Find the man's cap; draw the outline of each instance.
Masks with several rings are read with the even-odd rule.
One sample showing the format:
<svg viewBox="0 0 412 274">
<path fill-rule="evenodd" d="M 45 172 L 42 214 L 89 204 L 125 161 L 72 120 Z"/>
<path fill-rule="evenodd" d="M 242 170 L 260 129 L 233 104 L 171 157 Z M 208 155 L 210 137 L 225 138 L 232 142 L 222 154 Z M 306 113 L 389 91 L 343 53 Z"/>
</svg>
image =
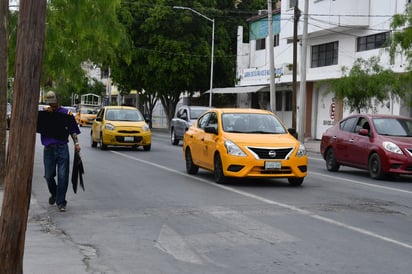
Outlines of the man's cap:
<svg viewBox="0 0 412 274">
<path fill-rule="evenodd" d="M 46 98 L 46 103 L 49 104 L 56 104 L 57 102 L 57 96 L 55 92 L 51 91 L 49 91 L 48 93 L 47 91 Z"/>
</svg>

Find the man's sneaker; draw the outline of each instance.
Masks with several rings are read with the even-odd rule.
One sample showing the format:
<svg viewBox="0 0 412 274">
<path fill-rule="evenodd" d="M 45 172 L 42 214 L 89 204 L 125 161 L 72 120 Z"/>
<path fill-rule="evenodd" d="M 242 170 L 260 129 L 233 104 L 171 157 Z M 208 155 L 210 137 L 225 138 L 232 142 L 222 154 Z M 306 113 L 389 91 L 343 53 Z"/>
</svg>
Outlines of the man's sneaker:
<svg viewBox="0 0 412 274">
<path fill-rule="evenodd" d="M 60 212 L 65 212 L 66 210 L 65 205 L 59 205 L 58 208 Z"/>
<path fill-rule="evenodd" d="M 55 204 L 56 200 L 55 196 L 50 196 L 49 199 L 49 204 L 51 205 Z"/>
</svg>

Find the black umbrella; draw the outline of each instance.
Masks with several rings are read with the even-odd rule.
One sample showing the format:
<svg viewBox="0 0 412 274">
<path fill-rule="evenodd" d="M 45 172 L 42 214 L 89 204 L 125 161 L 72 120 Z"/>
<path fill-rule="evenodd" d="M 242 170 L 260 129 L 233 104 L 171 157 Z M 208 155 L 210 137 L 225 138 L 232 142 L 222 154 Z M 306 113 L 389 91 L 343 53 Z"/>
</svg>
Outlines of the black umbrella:
<svg viewBox="0 0 412 274">
<path fill-rule="evenodd" d="M 80 180 L 80 186 L 82 187 L 83 191 L 85 190 L 84 185 L 83 179 L 84 169 L 82 161 L 79 152 L 75 152 L 74 155 L 73 167 L 72 172 L 72 181 L 74 193 L 77 193 L 77 189 L 79 178 Z"/>
</svg>

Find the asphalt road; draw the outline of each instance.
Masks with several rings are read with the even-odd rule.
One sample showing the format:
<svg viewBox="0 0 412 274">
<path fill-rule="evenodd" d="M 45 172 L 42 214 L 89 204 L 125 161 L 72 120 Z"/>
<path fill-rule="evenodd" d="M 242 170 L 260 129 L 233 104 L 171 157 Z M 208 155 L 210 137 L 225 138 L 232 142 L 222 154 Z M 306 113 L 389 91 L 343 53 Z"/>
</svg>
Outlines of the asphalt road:
<svg viewBox="0 0 412 274">
<path fill-rule="evenodd" d="M 48 193 L 42 174 L 42 146 L 37 141 L 34 173 L 33 196 L 39 206 L 33 214 L 42 220 L 48 220 L 43 226 L 53 227 L 55 238 L 64 238 L 67 245 L 78 248 L 83 256 L 78 263 L 84 266 L 88 273 L 177 273 L 181 274 L 210 273 L 256 274 L 261 273 L 410 273 L 412 252 L 412 185 L 410 176 L 390 181 L 376 181 L 369 178 L 367 172 L 343 167 L 339 173 L 328 173 L 319 154 L 311 153 L 309 161 L 309 174 L 301 187 L 290 187 L 286 179 L 272 180 L 238 180 L 226 185 L 214 184 L 212 173 L 200 170 L 197 176 L 186 175 L 181 145 L 172 147 L 166 134 L 155 132 L 151 151 L 115 148 L 104 151 L 90 147 L 89 128 L 82 128 L 80 139 L 83 160 L 86 170 L 85 179 L 86 189 L 75 194 L 69 188 L 67 212 L 61 213 L 53 206 L 47 205 Z"/>
</svg>

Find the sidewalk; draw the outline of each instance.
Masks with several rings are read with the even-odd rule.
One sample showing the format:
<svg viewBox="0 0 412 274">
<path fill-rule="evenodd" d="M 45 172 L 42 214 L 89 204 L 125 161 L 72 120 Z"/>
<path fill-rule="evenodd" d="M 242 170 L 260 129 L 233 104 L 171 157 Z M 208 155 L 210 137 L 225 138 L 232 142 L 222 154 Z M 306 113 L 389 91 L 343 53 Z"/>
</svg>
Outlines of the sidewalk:
<svg viewBox="0 0 412 274">
<path fill-rule="evenodd" d="M 88 273 L 85 268 L 87 267 L 84 263 L 85 257 L 79 248 L 73 244 L 67 236 L 63 232 L 58 230 L 51 222 L 44 209 L 41 208 L 36 199 L 31 198 L 29 214 L 25 239 L 25 247 L 23 261 L 23 273 L 28 274 L 52 274 L 56 273 L 69 274 L 77 274 Z M 2 205 L 3 195 L 3 187 L 0 187 L 0 205 Z M 1 206 L 0 209 L 1 214 Z"/>
<path fill-rule="evenodd" d="M 318 153 L 320 153 L 320 140 L 307 140 L 309 141 L 304 141 L 304 144 L 306 148 L 307 152 Z"/>
</svg>

